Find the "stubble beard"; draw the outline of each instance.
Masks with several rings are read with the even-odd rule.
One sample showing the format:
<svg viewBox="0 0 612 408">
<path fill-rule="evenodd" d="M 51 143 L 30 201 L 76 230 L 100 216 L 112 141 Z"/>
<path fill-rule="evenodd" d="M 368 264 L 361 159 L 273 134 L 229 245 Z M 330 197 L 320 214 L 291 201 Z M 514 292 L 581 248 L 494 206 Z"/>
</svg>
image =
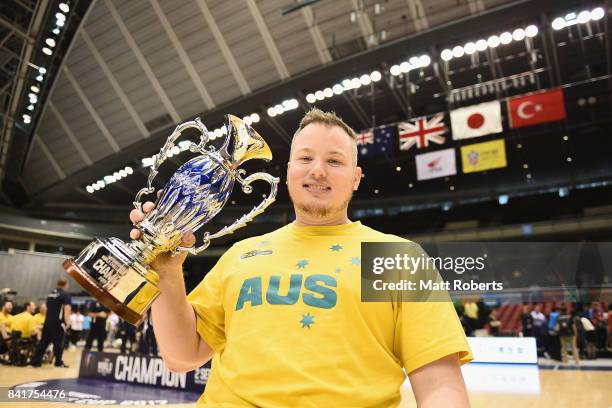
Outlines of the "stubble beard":
<svg viewBox="0 0 612 408">
<path fill-rule="evenodd" d="M 336 207 L 329 206 L 323 205 L 308 205 L 301 203 L 296 203 L 292 195 L 290 190 L 288 188 L 289 195 L 292 202 L 295 207 L 299 211 L 315 218 L 327 218 L 330 214 L 334 214 L 345 210 L 348 206 L 351 200 L 353 195 L 352 191 L 347 199 L 340 205 Z"/>
</svg>

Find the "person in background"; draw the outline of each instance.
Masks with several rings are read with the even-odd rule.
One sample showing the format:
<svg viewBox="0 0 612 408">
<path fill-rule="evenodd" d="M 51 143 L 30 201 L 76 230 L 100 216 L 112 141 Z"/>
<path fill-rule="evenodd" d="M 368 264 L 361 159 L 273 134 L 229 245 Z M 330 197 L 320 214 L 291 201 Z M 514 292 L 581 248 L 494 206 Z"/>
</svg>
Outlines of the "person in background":
<svg viewBox="0 0 612 408">
<path fill-rule="evenodd" d="M 80 310 L 83 316 L 83 329 L 81 335 L 82 335 L 81 339 L 86 339 L 88 336 L 91 328 L 92 318 L 89 314 L 89 313 L 85 305 L 82 305 L 82 309 Z"/>
<path fill-rule="evenodd" d="M 609 305 L 608 303 L 607 322 L 607 349 L 612 352 L 612 303 L 610 303 Z"/>
<path fill-rule="evenodd" d="M 70 337 L 71 349 L 76 348 L 78 342 L 82 337 L 84 317 L 81 313 L 80 309 L 77 307 L 71 315 L 70 333 Z"/>
<path fill-rule="evenodd" d="M 118 315 L 111 311 L 107 319 L 107 332 L 108 330 L 107 342 L 110 347 L 113 347 L 113 342 L 117 336 L 119 317 Z"/>
<path fill-rule="evenodd" d="M 36 335 L 39 331 L 35 320 L 33 314 L 35 311 L 36 307 L 35 302 L 29 301 L 24 304 L 24 311 L 16 315 L 10 317 L 2 323 L 6 328 L 6 330 L 12 333 L 21 332 L 20 337 L 24 339 L 29 338 Z"/>
<path fill-rule="evenodd" d="M 43 328 L 41 341 L 38 343 L 36 351 L 31 361 L 32 367 L 40 367 L 42 363 L 42 358 L 49 344 L 53 342 L 53 347 L 55 358 L 55 367 L 69 367 L 62 361 L 63 349 L 62 344 L 66 330 L 70 327 L 71 304 L 71 299 L 67 292 L 69 285 L 68 281 L 62 278 L 57 281 L 57 286 L 47 297 L 46 303 L 48 309 Z"/>
<path fill-rule="evenodd" d="M 548 318 L 547 327 L 548 331 L 547 332 L 548 336 L 547 337 L 546 349 L 550 354 L 551 357 L 557 360 L 561 360 L 560 349 L 560 343 L 558 329 L 558 317 L 560 316 L 559 309 L 555 304 L 552 310 L 549 314 Z"/>
<path fill-rule="evenodd" d="M 136 343 L 136 327 L 126 321 L 121 320 L 119 324 L 120 335 L 121 339 L 121 345 L 120 350 L 121 354 L 125 354 L 129 350 L 130 352 L 134 350 Z M 129 339 L 130 345 L 127 349 L 127 343 Z"/>
<path fill-rule="evenodd" d="M 558 330 L 561 348 L 561 360 L 564 364 L 568 362 L 568 355 L 567 350 L 570 345 L 572 348 L 572 354 L 576 365 L 580 365 L 579 352 L 577 345 L 577 340 L 578 332 L 574 315 L 574 311 L 570 314 L 565 306 L 562 306 L 559 317 L 557 318 Z"/>
<path fill-rule="evenodd" d="M 47 307 L 46 302 L 41 302 L 39 306 L 39 312 L 34 315 L 34 317 L 39 328 L 41 333 L 42 333 L 42 327 L 44 326 L 44 322 L 46 318 L 47 311 Z"/>
<path fill-rule="evenodd" d="M 464 310 L 464 316 L 467 318 L 470 325 L 474 330 L 478 328 L 478 323 L 479 307 L 472 299 L 468 299 L 464 304 L 463 308 Z"/>
<path fill-rule="evenodd" d="M 490 335 L 495 337 L 499 336 L 499 334 L 501 323 L 497 318 L 497 314 L 495 309 L 494 309 L 490 312 L 488 320 L 489 332 Z"/>
<path fill-rule="evenodd" d="M 521 317 L 521 333 L 520 333 L 522 337 L 529 337 L 533 336 L 533 319 L 530 312 L 530 306 L 526 304 L 523 307 L 523 311 Z"/>
<path fill-rule="evenodd" d="M 580 323 L 582 326 L 584 333 L 584 338 L 586 345 L 586 359 L 596 359 L 596 333 L 595 328 L 591 321 L 587 316 L 587 312 L 579 318 Z"/>
<path fill-rule="evenodd" d="M 86 340 L 85 349 L 90 350 L 95 339 L 97 343 L 98 352 L 102 352 L 104 348 L 104 344 L 106 337 L 106 321 L 108 317 L 109 310 L 99 302 L 97 300 L 90 309 L 89 315 L 93 318 L 91 328 Z"/>
<path fill-rule="evenodd" d="M 13 306 L 12 302 L 8 301 L 7 301 L 2 305 L 2 309 L 0 311 L 0 332 L 3 340 L 8 341 L 9 337 L 10 337 L 7 330 L 5 329 L 3 325 L 6 321 L 11 315 L 13 307 Z"/>
<path fill-rule="evenodd" d="M 536 304 L 534 308 L 531 312 L 531 316 L 533 321 L 533 334 L 535 337 L 538 350 L 542 350 L 544 354 L 547 358 L 551 357 L 545 349 L 546 331 L 546 316 L 542 313 L 540 304 Z"/>
</svg>

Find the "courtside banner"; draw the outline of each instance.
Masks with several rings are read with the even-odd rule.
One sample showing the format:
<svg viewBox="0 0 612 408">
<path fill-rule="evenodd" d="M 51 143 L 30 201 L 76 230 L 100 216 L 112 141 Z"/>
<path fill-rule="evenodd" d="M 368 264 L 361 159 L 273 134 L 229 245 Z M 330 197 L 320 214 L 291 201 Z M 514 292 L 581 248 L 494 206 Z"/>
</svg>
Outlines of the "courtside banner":
<svg viewBox="0 0 612 408">
<path fill-rule="evenodd" d="M 168 370 L 161 358 L 135 354 L 128 355 L 115 353 L 83 351 L 79 371 L 79 378 L 92 378 L 116 382 L 120 382 L 192 391 L 201 393 L 204 389 L 210 372 L 210 362 L 195 370 L 185 373 L 174 373 Z"/>
<path fill-rule="evenodd" d="M 464 297 L 483 296 L 503 302 L 577 302 L 612 301 L 612 242 L 451 242 L 420 245 L 411 241 L 399 242 L 362 242 L 361 247 L 361 300 L 376 302 L 443 302 Z"/>
</svg>

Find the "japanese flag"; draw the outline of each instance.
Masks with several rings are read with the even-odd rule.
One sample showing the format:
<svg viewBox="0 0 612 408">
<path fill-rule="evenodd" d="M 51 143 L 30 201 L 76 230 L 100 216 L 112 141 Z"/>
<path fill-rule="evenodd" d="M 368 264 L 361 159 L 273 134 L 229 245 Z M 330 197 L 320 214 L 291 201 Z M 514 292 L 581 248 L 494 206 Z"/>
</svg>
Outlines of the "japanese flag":
<svg viewBox="0 0 612 408">
<path fill-rule="evenodd" d="M 499 101 L 492 101 L 454 110 L 450 112 L 452 131 L 452 136 L 453 140 L 458 140 L 472 138 L 502 132 L 501 105 Z"/>
</svg>

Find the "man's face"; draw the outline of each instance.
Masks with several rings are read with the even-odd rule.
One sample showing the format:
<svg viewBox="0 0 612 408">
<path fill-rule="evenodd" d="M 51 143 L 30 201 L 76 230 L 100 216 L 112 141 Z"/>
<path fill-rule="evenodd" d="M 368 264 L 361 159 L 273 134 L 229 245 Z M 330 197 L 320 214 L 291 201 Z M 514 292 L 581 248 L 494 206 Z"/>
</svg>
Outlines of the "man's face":
<svg viewBox="0 0 612 408">
<path fill-rule="evenodd" d="M 33 314 L 35 310 L 35 306 L 36 307 L 34 302 L 30 302 L 27 307 L 26 310 L 31 314 Z"/>
<path fill-rule="evenodd" d="M 41 303 L 39 308 L 39 312 L 43 315 L 46 314 L 47 310 L 47 306 L 46 303 Z"/>
<path fill-rule="evenodd" d="M 3 311 L 8 314 L 12 312 L 13 306 L 11 302 L 6 302 L 4 306 L 3 307 Z"/>
<path fill-rule="evenodd" d="M 288 165 L 287 183 L 289 194 L 297 212 L 301 212 L 316 218 L 325 218 L 346 211 L 354 189 L 358 186 L 361 176 L 361 169 L 353 165 L 353 142 L 341 127 L 316 123 L 311 123 L 302 129 L 293 141 L 292 153 Z"/>
</svg>

